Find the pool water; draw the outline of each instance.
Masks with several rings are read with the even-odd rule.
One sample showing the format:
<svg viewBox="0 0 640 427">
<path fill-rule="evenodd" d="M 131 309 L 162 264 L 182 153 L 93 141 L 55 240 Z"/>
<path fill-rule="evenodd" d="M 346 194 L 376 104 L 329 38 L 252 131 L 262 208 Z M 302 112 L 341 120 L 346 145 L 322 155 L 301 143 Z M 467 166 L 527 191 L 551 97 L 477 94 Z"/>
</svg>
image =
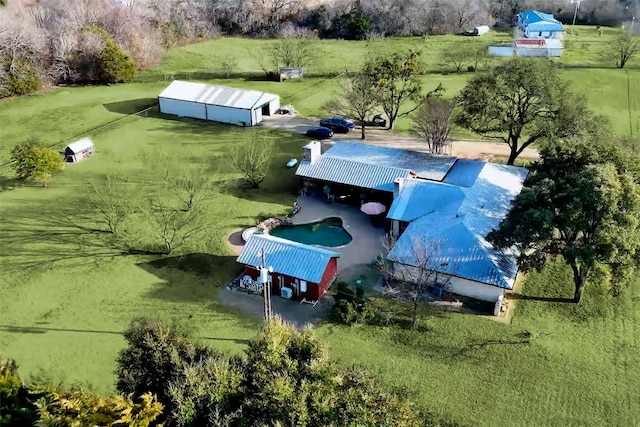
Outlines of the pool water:
<svg viewBox="0 0 640 427">
<path fill-rule="evenodd" d="M 344 229 L 341 218 L 331 217 L 323 220 L 311 223 L 295 225 L 285 225 L 276 227 L 270 230 L 268 234 L 285 239 L 309 245 L 317 245 L 329 247 L 337 247 L 345 245 L 351 242 L 352 238 L 350 234 Z"/>
</svg>

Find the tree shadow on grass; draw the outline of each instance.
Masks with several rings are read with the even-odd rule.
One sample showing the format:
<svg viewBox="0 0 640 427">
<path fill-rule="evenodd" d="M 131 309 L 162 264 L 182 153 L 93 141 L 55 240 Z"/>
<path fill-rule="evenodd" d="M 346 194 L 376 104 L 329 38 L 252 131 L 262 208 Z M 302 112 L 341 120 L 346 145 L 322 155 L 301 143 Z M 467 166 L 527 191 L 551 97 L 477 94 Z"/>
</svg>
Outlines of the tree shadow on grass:
<svg viewBox="0 0 640 427">
<path fill-rule="evenodd" d="M 192 253 L 190 254 L 160 258 L 152 261 L 136 264 L 141 268 L 150 272 L 158 272 L 159 270 L 168 269 L 179 271 L 185 273 L 191 273 L 201 277 L 212 278 L 214 282 L 220 281 L 226 283 L 233 277 L 233 271 L 239 268 L 234 256 L 221 256 L 204 253 Z M 224 277 L 230 273 L 230 277 Z"/>
<path fill-rule="evenodd" d="M 252 188 L 242 179 L 232 180 L 228 181 L 222 191 L 225 194 L 237 198 L 255 202 L 274 204 L 284 204 L 293 208 L 293 203 L 296 199 L 298 194 L 297 189 L 297 183 L 293 176 L 279 176 L 270 177 L 258 188 Z M 283 213 L 273 212 L 273 217 Z M 289 213 L 285 208 L 284 214 Z"/>
<path fill-rule="evenodd" d="M 154 106 L 158 104 L 157 98 L 141 98 L 137 99 L 131 99 L 131 100 L 102 104 L 108 111 L 125 115 L 128 115 L 136 113 L 149 107 Z"/>
<path fill-rule="evenodd" d="M 544 302 L 572 303 L 575 301 L 571 298 L 555 297 L 536 296 L 530 295 L 518 294 L 514 293 L 509 296 L 509 299 L 518 300 L 524 300 Z"/>
<path fill-rule="evenodd" d="M 46 208 L 38 204 L 27 202 L 23 203 L 16 209 L 3 212 L 2 234 L 0 238 L 0 246 L 4 249 L 0 257 L 4 266 L 24 270 L 34 268 L 40 265 L 64 260 L 71 265 L 88 265 L 102 258 L 111 258 L 123 255 L 113 235 L 97 227 L 86 218 L 86 202 L 81 198 L 66 198 L 64 203 Z"/>
<path fill-rule="evenodd" d="M 220 289 L 230 281 L 240 269 L 240 265 L 235 262 L 236 256 L 224 256 L 201 253 L 194 253 L 185 255 L 159 258 L 154 260 L 139 263 L 136 265 L 160 279 L 156 287 L 148 292 L 149 297 L 174 302 L 201 303 L 208 305 L 214 302 Z"/>
<path fill-rule="evenodd" d="M 177 310 L 175 314 L 192 319 L 199 318 L 204 321 L 210 321 L 217 316 L 222 320 L 230 317 L 244 328 L 256 328 L 256 321 L 248 318 L 238 317 L 236 312 L 220 303 L 217 297 L 221 289 L 237 275 L 241 268 L 236 262 L 236 256 L 224 256 L 202 253 L 193 253 L 185 255 L 170 257 L 165 257 L 137 264 L 137 266 L 154 275 L 160 280 L 153 289 L 147 292 L 146 297 L 162 300 L 173 303 L 194 303 L 201 305 L 197 309 L 189 308 L 186 313 Z"/>
<path fill-rule="evenodd" d="M 65 328 L 61 328 L 40 326 L 28 326 L 6 325 L 0 325 L 0 332 L 4 332 L 22 334 L 46 334 L 52 332 L 74 333 L 85 334 L 101 334 L 122 336 L 124 331 L 102 330 Z M 202 336 L 198 336 L 196 337 L 203 340 L 218 341 L 228 341 L 245 345 L 249 344 L 249 340 L 242 339 Z"/>
<path fill-rule="evenodd" d="M 3 176 L 0 176 L 0 192 L 9 191 L 14 189 L 22 185 L 23 181 L 19 180 L 15 178 Z"/>
</svg>

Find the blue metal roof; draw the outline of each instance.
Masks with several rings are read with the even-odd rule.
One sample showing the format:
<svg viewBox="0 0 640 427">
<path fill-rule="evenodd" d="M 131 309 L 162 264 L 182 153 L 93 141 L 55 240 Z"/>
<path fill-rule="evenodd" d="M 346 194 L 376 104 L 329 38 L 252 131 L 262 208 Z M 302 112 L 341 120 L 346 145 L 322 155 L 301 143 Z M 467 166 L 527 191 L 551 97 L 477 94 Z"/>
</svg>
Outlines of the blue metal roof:
<svg viewBox="0 0 640 427">
<path fill-rule="evenodd" d="M 264 249 L 266 265 L 273 268 L 274 272 L 308 281 L 314 283 L 320 283 L 330 259 L 340 257 L 340 253 L 334 252 L 323 248 L 302 244 L 268 235 L 253 234 L 247 242 L 237 260 L 238 263 L 256 267 L 261 264 L 260 251 Z"/>
<path fill-rule="evenodd" d="M 408 265 L 413 265 L 470 280 L 512 290 L 518 268 L 515 256 L 509 253 L 496 250 L 485 240 L 485 236 L 475 231 L 477 226 L 483 233 L 486 223 L 484 218 L 451 215 L 445 222 L 441 215 L 431 214 L 411 222 L 388 255 L 389 260 Z"/>
<path fill-rule="evenodd" d="M 402 179 L 400 182 L 400 190 L 399 195 L 395 198 L 386 218 L 407 222 L 412 221 L 420 217 L 435 212 L 442 213 L 456 213 L 465 197 L 465 195 L 461 188 L 436 182 L 413 179 Z"/>
<path fill-rule="evenodd" d="M 398 178 L 407 178 L 410 174 L 410 170 L 395 167 L 391 167 L 373 163 L 365 163 L 347 160 L 329 156 L 323 155 L 313 163 L 306 161 L 301 162 L 296 172 L 297 176 L 305 177 L 363 188 L 381 190 L 392 192 L 394 188 L 394 181 Z"/>
<path fill-rule="evenodd" d="M 555 23 L 560 24 L 560 22 L 551 14 L 533 10 L 529 10 L 531 11 L 522 12 L 518 14 L 518 18 L 520 22 L 525 23 L 546 22 Z"/>
<path fill-rule="evenodd" d="M 529 31 L 553 31 L 551 32 L 563 31 L 563 25 L 550 14 L 532 10 L 518 14 L 518 22 L 520 27 Z"/>
<path fill-rule="evenodd" d="M 489 232 L 497 228 L 510 209 L 512 200 L 518 195 L 528 172 L 525 168 L 480 162 L 458 160 L 445 180 L 466 185 L 462 188 L 438 182 L 425 183 L 417 180 L 404 180 L 404 185 L 389 212 L 388 218 L 412 221 L 398 240 L 388 256 L 390 260 L 416 266 L 425 262 L 416 255 L 416 244 L 422 241 L 420 250 L 427 248 L 434 253 L 429 259 L 430 269 L 444 273 L 504 288 L 511 289 L 517 272 L 515 253 L 497 250 L 485 239 Z M 466 177 L 464 171 L 470 172 Z"/>
<path fill-rule="evenodd" d="M 513 200 L 520 192 L 524 181 L 529 171 L 524 168 L 492 163 L 485 163 L 477 177 L 473 185 L 469 188 L 465 189 L 466 196 L 464 201 L 460 208 L 460 213 L 486 217 L 503 219 L 509 211 Z"/>
<path fill-rule="evenodd" d="M 442 182 L 463 187 L 470 187 L 474 184 L 480 173 L 486 164 L 486 162 L 477 160 L 463 159 L 458 159 L 447 173 Z"/>
<path fill-rule="evenodd" d="M 323 157 L 330 157 L 343 159 L 351 161 L 395 168 L 406 169 L 414 172 L 418 177 L 437 181 L 441 181 L 457 159 L 451 156 L 437 155 L 422 152 L 377 146 L 354 142 L 338 141 L 327 151 L 323 155 Z"/>
</svg>

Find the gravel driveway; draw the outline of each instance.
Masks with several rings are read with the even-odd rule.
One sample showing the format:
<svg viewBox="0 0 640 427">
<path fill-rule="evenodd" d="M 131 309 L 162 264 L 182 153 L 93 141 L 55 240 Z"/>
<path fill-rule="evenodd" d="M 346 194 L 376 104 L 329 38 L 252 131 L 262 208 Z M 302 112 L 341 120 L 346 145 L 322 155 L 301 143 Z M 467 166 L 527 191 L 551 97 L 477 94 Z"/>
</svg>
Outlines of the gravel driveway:
<svg viewBox="0 0 640 427">
<path fill-rule="evenodd" d="M 463 158 L 490 160 L 496 157 L 509 157 L 510 148 L 504 143 L 485 141 L 463 140 L 453 140 L 452 149 L 452 155 Z M 387 130 L 378 128 L 367 128 L 365 143 L 403 149 L 419 151 L 425 151 L 425 143 L 419 138 L 408 135 L 397 134 Z M 317 126 L 319 121 L 295 115 L 277 115 L 265 119 L 263 123 L 266 127 L 304 134 L 309 128 Z M 336 134 L 332 139 L 363 142 L 359 137 L 359 128 L 346 135 Z M 536 149 L 527 148 L 521 153 L 520 158 L 534 160 L 539 158 L 539 154 Z"/>
</svg>

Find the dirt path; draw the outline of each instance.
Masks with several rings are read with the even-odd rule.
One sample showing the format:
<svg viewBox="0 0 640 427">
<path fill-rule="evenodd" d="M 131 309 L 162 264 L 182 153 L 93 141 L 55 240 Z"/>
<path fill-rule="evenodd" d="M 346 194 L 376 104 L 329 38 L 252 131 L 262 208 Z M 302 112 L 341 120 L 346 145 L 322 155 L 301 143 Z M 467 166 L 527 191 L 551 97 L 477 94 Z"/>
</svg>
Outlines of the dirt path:
<svg viewBox="0 0 640 427">
<path fill-rule="evenodd" d="M 510 153 L 510 149 L 505 143 L 485 141 L 463 140 L 453 140 L 451 155 L 458 157 L 485 160 L 491 160 L 497 157 L 502 157 L 507 158 Z M 389 147 L 419 151 L 425 151 L 425 143 L 419 138 L 412 136 L 392 133 L 391 131 L 379 129 L 367 130 L 367 135 L 365 142 L 375 145 L 383 145 Z M 527 148 L 521 153 L 520 158 L 531 160 L 538 159 L 539 153 L 534 149 Z M 349 139 L 355 141 L 363 141 L 359 139 Z"/>
<path fill-rule="evenodd" d="M 457 157 L 484 160 L 490 160 L 498 158 L 507 158 L 509 154 L 509 148 L 506 144 L 498 142 L 465 140 L 454 140 L 452 144 L 452 155 Z M 369 144 L 410 150 L 425 151 L 425 143 L 417 137 L 399 134 L 387 130 L 370 128 L 364 141 Z M 263 126 L 304 134 L 306 130 L 317 125 L 317 120 L 296 116 L 283 115 L 266 118 Z M 360 129 L 356 129 L 351 133 L 343 137 L 337 133 L 333 139 L 341 139 L 350 141 L 363 142 L 359 137 Z M 538 159 L 539 155 L 536 149 L 527 148 L 521 153 L 520 158 L 530 160 Z"/>
</svg>

